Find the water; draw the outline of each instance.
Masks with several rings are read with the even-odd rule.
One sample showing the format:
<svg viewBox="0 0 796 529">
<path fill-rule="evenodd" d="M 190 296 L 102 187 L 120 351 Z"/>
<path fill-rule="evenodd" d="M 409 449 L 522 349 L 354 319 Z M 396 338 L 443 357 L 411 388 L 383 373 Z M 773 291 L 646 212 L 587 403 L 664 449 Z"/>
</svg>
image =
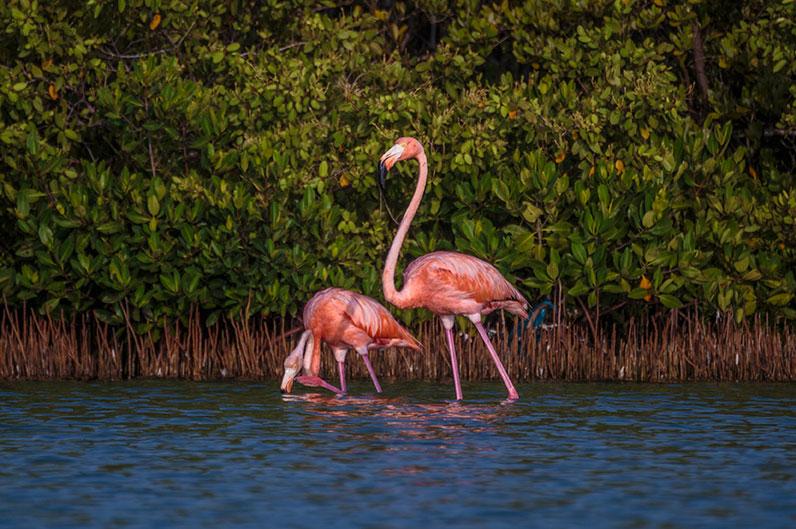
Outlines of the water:
<svg viewBox="0 0 796 529">
<path fill-rule="evenodd" d="M 0 383 L 0 527 L 212 527 L 414 528 L 529 527 L 796 527 L 796 385 L 630 385 L 532 384 L 518 387 L 524 400 L 513 404 L 499 401 L 505 393 L 498 384 L 465 384 L 465 404 L 451 403 L 452 385 L 427 383 L 385 383 L 386 397 L 372 397 L 366 383 L 352 383 L 353 397 L 341 398 L 305 393 L 282 398 L 275 384 L 155 382 L 125 383 Z"/>
</svg>

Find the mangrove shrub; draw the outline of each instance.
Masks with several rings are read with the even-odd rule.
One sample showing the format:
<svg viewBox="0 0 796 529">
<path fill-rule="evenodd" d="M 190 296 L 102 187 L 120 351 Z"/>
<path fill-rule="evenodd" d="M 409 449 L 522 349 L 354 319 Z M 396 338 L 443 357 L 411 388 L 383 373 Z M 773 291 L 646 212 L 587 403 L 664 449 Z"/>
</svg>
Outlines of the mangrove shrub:
<svg viewBox="0 0 796 529">
<path fill-rule="evenodd" d="M 796 186 L 794 176 L 796 129 L 796 21 L 794 0 L 728 1 L 617 0 L 482 2 L 470 0 L 337 2 L 184 0 L 51 1 L 9 0 L 0 5 L 0 285 L 6 303 L 35 308 L 43 313 L 91 311 L 108 322 L 121 323 L 124 305 L 142 330 L 185 316 L 194 305 L 212 322 L 242 312 L 294 316 L 313 291 L 335 284 L 380 297 L 380 271 L 394 228 L 381 204 L 373 172 L 377 158 L 399 135 L 417 135 L 430 155 L 430 181 L 403 260 L 437 249 L 458 249 L 493 262 L 533 300 L 560 288 L 573 308 L 616 315 L 693 305 L 740 320 L 761 310 L 779 319 L 796 317 Z M 409 163 L 398 171 L 386 199 L 395 211 L 408 201 L 417 168 Z"/>
</svg>

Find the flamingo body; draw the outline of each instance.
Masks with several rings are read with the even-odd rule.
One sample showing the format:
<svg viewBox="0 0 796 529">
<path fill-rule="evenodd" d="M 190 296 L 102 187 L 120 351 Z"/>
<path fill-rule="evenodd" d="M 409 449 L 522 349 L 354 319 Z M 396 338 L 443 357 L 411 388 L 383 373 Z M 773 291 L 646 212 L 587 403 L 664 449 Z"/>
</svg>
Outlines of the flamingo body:
<svg viewBox="0 0 796 529">
<path fill-rule="evenodd" d="M 347 351 L 352 348 L 363 358 L 378 392 L 382 390 L 368 358 L 368 350 L 397 346 L 420 350 L 420 344 L 392 315 L 386 308 L 370 297 L 340 288 L 328 288 L 315 294 L 305 306 L 303 313 L 304 331 L 298 345 L 285 361 L 285 374 L 282 384 L 282 391 L 290 392 L 293 378 L 306 385 L 320 386 L 338 393 L 345 393 L 344 361 Z M 319 377 L 320 367 L 321 342 L 326 342 L 335 353 L 340 373 L 341 389 L 336 388 Z M 295 377 L 302 368 L 304 373 L 301 377 Z"/>
<path fill-rule="evenodd" d="M 406 292 L 405 308 L 423 307 L 438 315 L 465 315 L 478 314 L 485 315 L 497 309 L 504 309 L 527 319 L 527 302 L 520 292 L 509 282 L 505 279 L 493 265 L 473 256 L 453 251 L 438 251 L 421 256 L 410 263 L 404 271 L 404 285 L 401 292 Z"/>
<path fill-rule="evenodd" d="M 420 344 L 404 327 L 400 325 L 388 310 L 375 300 L 367 296 L 343 289 L 331 287 L 316 293 L 305 306 L 303 313 L 304 328 L 310 330 L 315 340 L 325 342 L 334 349 L 377 349 L 395 346 L 420 350 Z M 320 347 L 313 351 L 313 358 L 320 357 Z"/>
<path fill-rule="evenodd" d="M 475 326 L 490 354 L 507 389 L 509 399 L 516 400 L 519 396 L 482 323 L 482 316 L 498 309 L 505 309 L 526 319 L 528 303 L 518 290 L 505 279 L 493 265 L 472 256 L 456 252 L 432 252 L 413 261 L 405 270 L 403 287 L 400 291 L 396 289 L 394 279 L 397 261 L 405 238 L 422 199 L 428 174 L 428 163 L 423 147 L 415 138 L 404 137 L 398 139 L 392 147 L 381 156 L 378 168 L 378 183 L 383 190 L 386 175 L 395 164 L 401 160 L 416 159 L 419 167 L 419 174 L 414 193 L 397 231 L 389 250 L 382 275 L 384 296 L 387 301 L 400 308 L 425 307 L 439 316 L 444 326 L 451 362 L 457 401 L 463 398 L 453 337 L 454 315 L 466 315 Z"/>
</svg>

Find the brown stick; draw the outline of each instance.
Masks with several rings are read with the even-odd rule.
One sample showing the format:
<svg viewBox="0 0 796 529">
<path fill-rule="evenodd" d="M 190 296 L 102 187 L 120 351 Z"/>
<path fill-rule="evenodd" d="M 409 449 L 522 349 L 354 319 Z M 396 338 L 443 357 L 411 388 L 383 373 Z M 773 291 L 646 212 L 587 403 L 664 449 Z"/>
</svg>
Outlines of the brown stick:
<svg viewBox="0 0 796 529">
<path fill-rule="evenodd" d="M 694 67 L 696 75 L 697 83 L 703 102 L 707 102 L 709 89 L 708 81 L 705 69 L 706 64 L 705 59 L 705 55 L 702 36 L 698 20 L 694 20 L 692 24 L 693 47 L 694 59 Z"/>
</svg>

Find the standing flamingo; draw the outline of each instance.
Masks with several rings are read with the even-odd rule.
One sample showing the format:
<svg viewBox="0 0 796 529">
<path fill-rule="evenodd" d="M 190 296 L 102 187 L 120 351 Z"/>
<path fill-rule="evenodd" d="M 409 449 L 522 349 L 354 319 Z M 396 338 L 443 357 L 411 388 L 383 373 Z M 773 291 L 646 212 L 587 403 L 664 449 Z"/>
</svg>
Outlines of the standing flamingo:
<svg viewBox="0 0 796 529">
<path fill-rule="evenodd" d="M 296 348 L 289 354 L 284 363 L 285 371 L 281 385 L 281 391 L 286 394 L 291 392 L 294 379 L 304 385 L 322 387 L 336 393 L 346 393 L 347 389 L 345 377 L 345 358 L 349 349 L 354 349 L 364 361 L 377 392 L 381 393 L 382 389 L 369 358 L 368 350 L 396 346 L 420 350 L 420 344 L 409 332 L 398 323 L 388 310 L 372 298 L 340 288 L 328 288 L 315 294 L 306 305 L 303 312 L 304 331 Z M 336 388 L 319 376 L 320 366 L 321 340 L 330 345 L 337 360 L 341 388 Z M 303 366 L 304 375 L 296 377 Z"/>
<path fill-rule="evenodd" d="M 517 400 L 519 396 L 481 322 L 481 317 L 497 309 L 504 309 L 526 319 L 528 303 L 519 291 L 501 275 L 494 266 L 473 256 L 451 251 L 437 251 L 422 256 L 410 263 L 405 270 L 402 291 L 396 291 L 394 280 L 395 269 L 402 246 L 410 225 L 422 199 L 427 178 L 427 159 L 420 141 L 410 137 L 402 137 L 381 157 L 379 165 L 379 184 L 383 190 L 386 173 L 399 161 L 414 158 L 419 162 L 419 176 L 414 194 L 401 222 L 388 254 L 382 277 L 385 300 L 400 308 L 425 308 L 438 315 L 443 323 L 450 355 L 457 401 L 463 398 L 453 337 L 453 328 L 456 315 L 465 315 L 473 322 L 492 357 L 508 392 L 508 399 Z"/>
</svg>

